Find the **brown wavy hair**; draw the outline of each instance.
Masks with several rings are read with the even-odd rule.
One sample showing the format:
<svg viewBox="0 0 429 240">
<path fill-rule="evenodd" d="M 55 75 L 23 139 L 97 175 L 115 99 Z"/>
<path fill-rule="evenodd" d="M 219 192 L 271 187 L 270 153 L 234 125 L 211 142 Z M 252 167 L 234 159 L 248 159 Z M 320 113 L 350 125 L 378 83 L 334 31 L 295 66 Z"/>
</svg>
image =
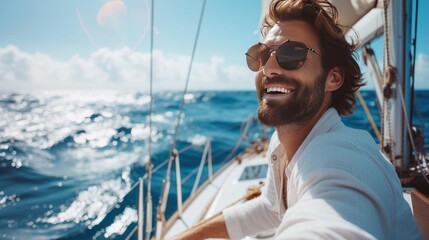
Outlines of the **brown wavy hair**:
<svg viewBox="0 0 429 240">
<path fill-rule="evenodd" d="M 344 72 L 344 82 L 342 86 L 332 94 L 332 106 L 343 116 L 351 114 L 356 103 L 355 93 L 361 86 L 365 85 L 360 68 L 357 62 L 356 44 L 346 42 L 344 31 L 340 28 L 347 28 L 338 23 L 339 17 L 337 9 L 329 2 L 325 0 L 273 0 L 270 5 L 268 13 L 265 18 L 265 22 L 262 27 L 262 31 L 263 37 L 278 22 L 293 20 L 302 20 L 310 24 L 316 31 L 319 37 L 319 44 L 321 48 L 322 67 L 326 73 L 335 67 L 341 68 Z"/>
</svg>

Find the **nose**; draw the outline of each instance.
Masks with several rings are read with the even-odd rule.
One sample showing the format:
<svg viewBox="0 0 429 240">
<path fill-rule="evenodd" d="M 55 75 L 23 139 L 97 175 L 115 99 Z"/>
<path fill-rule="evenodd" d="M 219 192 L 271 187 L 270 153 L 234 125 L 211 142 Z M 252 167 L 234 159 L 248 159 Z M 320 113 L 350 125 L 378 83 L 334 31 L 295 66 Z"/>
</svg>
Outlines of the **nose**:
<svg viewBox="0 0 429 240">
<path fill-rule="evenodd" d="M 268 60 L 262 70 L 263 74 L 268 77 L 273 77 L 281 74 L 282 69 L 279 65 L 276 58 L 276 51 L 272 51 Z"/>
</svg>

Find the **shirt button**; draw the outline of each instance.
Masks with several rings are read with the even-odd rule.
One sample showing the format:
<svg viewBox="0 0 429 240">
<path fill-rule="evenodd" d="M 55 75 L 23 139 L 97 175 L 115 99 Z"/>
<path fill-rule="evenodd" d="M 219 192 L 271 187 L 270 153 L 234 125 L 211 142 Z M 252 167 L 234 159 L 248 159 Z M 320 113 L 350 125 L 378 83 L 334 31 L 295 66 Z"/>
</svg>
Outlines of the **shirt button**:
<svg viewBox="0 0 429 240">
<path fill-rule="evenodd" d="M 273 161 L 276 161 L 277 160 L 277 156 L 275 155 L 273 155 L 272 158 Z"/>
</svg>

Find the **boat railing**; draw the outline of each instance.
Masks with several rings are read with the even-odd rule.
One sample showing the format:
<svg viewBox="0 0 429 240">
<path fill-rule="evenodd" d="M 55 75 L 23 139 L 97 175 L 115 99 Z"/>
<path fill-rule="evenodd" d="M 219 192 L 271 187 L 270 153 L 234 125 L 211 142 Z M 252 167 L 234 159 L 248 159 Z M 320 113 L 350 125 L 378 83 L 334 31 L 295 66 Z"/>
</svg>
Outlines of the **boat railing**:
<svg viewBox="0 0 429 240">
<path fill-rule="evenodd" d="M 195 174 L 194 170 L 182 180 L 181 176 L 179 154 L 178 150 L 173 150 L 170 155 L 169 162 L 164 182 L 163 191 L 161 194 L 157 211 L 156 222 L 157 220 L 156 229 L 156 239 L 162 239 L 165 232 L 164 228 L 166 223 L 165 212 L 169 194 L 168 194 L 170 187 L 170 178 L 172 162 L 175 161 L 176 188 L 177 208 L 177 215 L 180 219 L 182 215 L 183 209 L 182 188 L 182 184 L 188 180 L 191 176 Z M 204 149 L 197 172 L 197 173 L 191 192 L 187 199 L 194 199 L 198 193 L 197 190 L 200 185 L 201 177 L 207 160 L 208 176 L 207 180 L 209 183 L 213 180 L 212 153 L 212 149 L 211 138 L 207 138 Z M 252 116 L 242 123 L 240 137 L 234 148 L 226 158 L 225 160 L 230 160 L 242 143 L 247 139 L 251 125 L 255 122 L 256 118 Z M 143 199 L 139 199 L 140 203 Z"/>
<path fill-rule="evenodd" d="M 213 180 L 214 173 L 213 168 L 213 159 L 226 152 L 223 152 L 213 155 L 212 148 L 212 138 L 208 137 L 205 142 L 199 165 L 183 178 L 181 177 L 180 160 L 180 154 L 186 152 L 196 146 L 190 145 L 179 150 L 175 149 L 171 151 L 170 156 L 160 164 L 154 167 L 152 174 L 156 173 L 167 165 L 166 173 L 163 184 L 163 190 L 160 196 L 159 203 L 156 212 L 156 227 L 152 228 L 152 207 L 148 206 L 149 199 L 146 203 L 146 220 L 144 217 L 145 212 L 144 210 L 145 204 L 144 187 L 147 183 L 148 177 L 147 173 L 138 179 L 131 187 L 128 192 L 115 203 L 107 212 L 111 212 L 119 203 L 123 201 L 124 197 L 137 188 L 138 190 L 138 199 L 137 210 L 138 214 L 136 226 L 130 232 L 125 239 L 130 239 L 137 231 L 137 239 L 142 240 L 145 235 L 148 240 L 153 232 L 156 231 L 155 239 L 161 239 L 165 231 L 165 226 L 166 220 L 165 216 L 170 187 L 170 178 L 172 165 L 175 161 L 176 189 L 177 213 L 180 218 L 183 210 L 182 185 L 196 175 L 195 179 L 192 185 L 192 189 L 187 199 L 195 198 L 198 193 L 199 187 Z M 260 125 L 255 116 L 251 116 L 241 123 L 240 133 L 240 137 L 237 141 L 234 148 L 229 153 L 225 159 L 219 163 L 223 164 L 231 159 L 243 143 L 249 140 L 252 125 Z M 207 166 L 207 178 L 202 184 L 201 182 L 206 164 Z M 267 134 L 259 128 L 260 136 L 263 137 Z"/>
<path fill-rule="evenodd" d="M 174 149 L 170 155 L 169 164 L 164 182 L 163 191 L 160 198 L 159 203 L 157 210 L 156 217 L 156 239 L 161 239 L 162 237 L 165 224 L 166 220 L 165 215 L 166 207 L 167 205 L 170 187 L 170 178 L 172 162 L 175 161 L 176 188 L 177 211 L 179 216 L 181 216 L 183 211 L 182 184 L 183 182 L 181 176 L 180 161 L 179 152 Z M 212 165 L 212 157 L 211 138 L 207 138 L 204 149 L 198 169 L 197 175 L 192 189 L 190 197 L 194 195 L 197 188 L 200 182 L 201 177 L 203 169 L 204 169 L 206 160 L 207 160 L 208 170 L 208 181 L 212 181 L 213 172 Z M 139 197 L 139 202 L 141 202 L 145 199 Z M 139 215 L 144 213 L 139 211 Z"/>
<path fill-rule="evenodd" d="M 174 151 L 169 158 L 159 165 L 153 170 L 153 174 L 170 162 L 175 160 L 176 179 L 177 201 L 178 211 L 181 215 L 183 203 L 181 190 L 184 183 L 194 175 L 195 175 L 197 169 L 197 176 L 193 185 L 190 197 L 194 195 L 200 181 L 203 169 L 204 169 L 206 159 L 208 166 L 208 181 L 212 181 L 213 176 L 212 157 L 211 138 L 208 138 L 204 145 L 204 149 L 199 166 L 189 173 L 186 177 L 182 179 L 180 173 L 180 160 L 179 155 L 192 147 L 190 146 L 186 147 L 180 151 Z M 145 180 L 146 182 L 148 177 L 146 173 L 144 176 L 140 177 L 134 185 L 130 189 L 126 195 L 138 187 L 138 213 L 137 224 L 125 239 L 130 239 L 138 230 L 138 238 L 139 240 L 143 239 L 144 231 L 144 190 Z M 165 221 L 165 213 L 168 197 L 168 192 L 163 192 L 157 212 L 157 225 L 156 229 L 162 229 Z M 108 211 L 109 212 L 124 199 L 120 198 Z M 169 179 L 164 179 L 164 184 L 169 189 L 170 182 Z M 146 226 L 150 226 L 152 225 L 147 223 L 152 220 L 149 216 L 146 220 Z M 146 235 L 150 234 L 154 229 L 146 229 Z M 153 214 L 148 214 L 146 215 L 150 216 Z"/>
</svg>

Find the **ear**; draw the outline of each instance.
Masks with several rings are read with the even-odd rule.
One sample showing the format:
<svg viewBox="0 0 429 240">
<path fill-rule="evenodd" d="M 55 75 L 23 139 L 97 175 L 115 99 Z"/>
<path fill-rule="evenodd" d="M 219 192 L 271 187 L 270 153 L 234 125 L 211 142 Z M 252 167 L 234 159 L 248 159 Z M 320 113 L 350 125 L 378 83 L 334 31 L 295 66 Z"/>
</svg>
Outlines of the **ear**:
<svg viewBox="0 0 429 240">
<path fill-rule="evenodd" d="M 328 92 L 332 92 L 337 90 L 343 85 L 344 81 L 344 72 L 341 68 L 337 67 L 335 67 L 329 71 L 325 84 L 325 91 Z"/>
</svg>

